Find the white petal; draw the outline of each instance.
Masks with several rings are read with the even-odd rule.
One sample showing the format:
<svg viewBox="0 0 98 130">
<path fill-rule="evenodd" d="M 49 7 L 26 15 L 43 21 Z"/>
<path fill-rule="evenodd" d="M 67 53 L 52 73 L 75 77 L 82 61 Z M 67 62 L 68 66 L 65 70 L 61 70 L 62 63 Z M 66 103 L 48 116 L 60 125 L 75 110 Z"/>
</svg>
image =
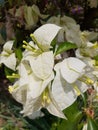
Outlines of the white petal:
<svg viewBox="0 0 98 130">
<path fill-rule="evenodd" d="M 13 41 L 9 41 L 5 43 L 3 48 L 4 50 L 5 51 L 6 51 L 10 52 L 12 48 L 13 44 Z"/>
<path fill-rule="evenodd" d="M 63 15 L 65 16 L 61 17 L 61 22 L 62 20 L 63 25 L 74 24 L 75 26 L 76 22 L 73 18 Z"/>
<path fill-rule="evenodd" d="M 16 64 L 16 60 L 15 53 L 13 53 L 8 56 L 1 56 L 0 61 L 0 63 L 6 64 L 4 65 L 11 69 L 14 70 L 15 70 Z"/>
<path fill-rule="evenodd" d="M 34 59 L 33 58 L 30 60 L 30 64 L 33 71 L 35 75 L 39 78 L 44 80 L 45 79 L 51 75 L 54 63 L 54 57 L 52 52 L 47 52 L 43 53 L 38 56 Z"/>
<path fill-rule="evenodd" d="M 32 114 L 28 116 L 30 119 L 34 119 L 39 117 L 43 117 L 44 115 L 44 113 L 43 113 L 39 110 L 32 113 Z"/>
<path fill-rule="evenodd" d="M 28 85 L 29 83 L 28 87 L 29 85 L 28 90 L 29 96 L 30 94 L 33 99 L 41 95 L 44 90 L 51 81 L 53 80 L 54 74 L 52 73 L 49 78 L 45 79 L 46 80 L 41 80 L 36 77 L 32 74 L 33 75 L 29 75 L 29 78 Z"/>
<path fill-rule="evenodd" d="M 80 49 L 77 49 L 75 52 L 76 57 L 81 59 L 85 58 L 81 55 Z"/>
<path fill-rule="evenodd" d="M 57 16 L 59 17 L 53 16 L 49 18 L 47 22 L 48 23 L 57 24 L 55 25 L 60 25 L 60 21 L 61 23 L 60 18 L 61 17 Z"/>
<path fill-rule="evenodd" d="M 66 82 L 62 77 L 59 71 L 60 70 L 56 70 L 56 76 L 53 82 L 52 87 L 52 93 L 54 98 L 58 104 L 61 109 L 62 110 L 63 110 L 68 107 L 75 101 L 77 97 L 73 89 L 73 87 L 66 83 Z"/>
<path fill-rule="evenodd" d="M 20 103 L 25 104 L 26 102 L 27 89 L 27 85 L 21 86 L 19 85 L 19 81 L 16 81 L 14 85 L 13 86 L 12 97 L 13 95 L 14 99 Z"/>
<path fill-rule="evenodd" d="M 80 91 L 82 93 L 86 92 L 89 86 L 86 84 L 82 82 L 78 81 L 75 82 L 77 83 L 75 83 L 78 88 Z"/>
<path fill-rule="evenodd" d="M 59 108 L 59 106 L 55 103 L 51 102 L 49 106 L 48 105 L 47 109 L 51 114 L 61 118 L 66 119 L 65 115 L 64 114 Z"/>
<path fill-rule="evenodd" d="M 43 25 L 34 32 L 34 36 L 38 42 L 40 46 L 42 46 L 43 49 L 49 49 L 50 47 L 50 45 L 53 39 L 54 39 L 58 32 L 58 31 L 62 28 L 54 24 L 46 24 L 44 25 Z"/>
<path fill-rule="evenodd" d="M 86 64 L 80 60 L 79 59 L 70 57 L 71 58 L 68 58 L 64 60 L 63 61 L 61 64 L 60 71 L 61 69 L 61 73 L 63 77 L 68 83 L 72 83 L 76 81 L 84 72 L 84 67 L 85 69 Z"/>
<path fill-rule="evenodd" d="M 61 118 L 67 119 L 66 118 L 64 114 L 60 108 L 58 104 L 59 103 L 55 101 L 53 97 L 51 92 L 49 92 L 49 98 L 51 99 L 50 104 L 46 106 L 47 110 L 52 114 Z"/>
<path fill-rule="evenodd" d="M 81 44 L 81 36 L 80 29 L 79 25 L 68 23 L 68 25 L 63 28 L 65 31 L 66 32 L 65 35 L 67 41 L 77 44 L 77 46 L 80 46 Z"/>
<path fill-rule="evenodd" d="M 31 98 L 29 94 L 28 93 L 27 98 L 25 105 L 24 103 L 23 110 L 20 112 L 24 114 L 24 116 L 28 116 L 32 114 L 33 114 L 41 109 L 41 106 L 42 98 L 40 97 L 33 99 Z"/>
<path fill-rule="evenodd" d="M 22 63 L 21 62 L 17 68 L 18 72 L 20 76 L 19 82 L 19 86 L 24 86 L 22 85 L 28 84 L 28 74 L 30 71 L 30 70 L 26 68 L 27 67 L 27 63 L 25 61 L 25 67 L 24 64 Z"/>
</svg>

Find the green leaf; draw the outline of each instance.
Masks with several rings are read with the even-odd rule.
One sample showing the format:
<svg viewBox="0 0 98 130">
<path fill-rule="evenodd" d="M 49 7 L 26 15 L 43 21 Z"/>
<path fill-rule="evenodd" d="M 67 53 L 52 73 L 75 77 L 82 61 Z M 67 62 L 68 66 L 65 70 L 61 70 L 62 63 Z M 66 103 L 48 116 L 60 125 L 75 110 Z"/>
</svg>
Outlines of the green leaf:
<svg viewBox="0 0 98 130">
<path fill-rule="evenodd" d="M 54 38 L 51 43 L 51 46 L 55 46 L 56 44 L 57 43 L 55 38 Z"/>
<path fill-rule="evenodd" d="M 57 44 L 56 39 L 53 39 L 51 43 L 51 45 L 53 48 L 52 47 L 53 51 L 54 52 L 55 52 L 56 42 Z"/>
<path fill-rule="evenodd" d="M 19 48 L 15 50 L 16 57 L 19 59 L 19 62 L 22 58 L 22 52 L 21 48 Z"/>
<path fill-rule="evenodd" d="M 87 124 L 88 122 L 87 130 L 98 130 L 98 126 L 94 120 L 92 118 L 88 117 Z"/>
<path fill-rule="evenodd" d="M 68 42 L 61 42 L 63 43 L 58 43 L 60 44 L 57 49 L 56 54 L 56 55 L 68 50 L 72 49 L 77 48 L 76 44 Z"/>
<path fill-rule="evenodd" d="M 70 121 L 74 122 L 74 120 L 78 118 L 80 114 L 81 115 L 82 114 L 78 107 L 78 104 L 76 100 L 72 105 L 64 110 L 64 113 Z"/>
<path fill-rule="evenodd" d="M 71 106 L 64 110 L 64 114 L 66 115 L 67 119 L 68 120 L 64 120 L 60 121 L 57 127 L 57 130 L 81 130 L 82 126 L 81 123 L 82 125 L 82 121 L 80 124 L 80 122 L 83 117 L 83 115 L 81 111 L 79 110 L 77 102 L 75 102 L 75 103 L 71 105 Z"/>
</svg>

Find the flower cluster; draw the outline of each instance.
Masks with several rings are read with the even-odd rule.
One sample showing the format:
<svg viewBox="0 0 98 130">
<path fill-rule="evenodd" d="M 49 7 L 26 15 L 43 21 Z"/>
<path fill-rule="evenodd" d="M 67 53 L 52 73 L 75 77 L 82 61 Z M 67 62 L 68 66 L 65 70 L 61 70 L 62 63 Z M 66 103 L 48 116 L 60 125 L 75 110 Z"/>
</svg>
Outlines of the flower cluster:
<svg viewBox="0 0 98 130">
<path fill-rule="evenodd" d="M 14 41 L 10 41 L 6 42 L 1 53 L 0 58 L 0 64 L 2 63 L 9 68 L 18 73 L 14 73 L 11 77 L 17 79 L 13 85 L 8 87 L 10 92 L 16 100 L 22 104 L 23 104 L 23 110 L 20 112 L 23 113 L 25 117 L 26 116 L 32 115 L 32 119 L 39 116 L 43 116 L 43 113 L 41 112 L 41 108 L 45 108 L 52 114 L 61 118 L 66 118 L 64 114 L 63 115 L 63 110 L 71 105 L 76 100 L 78 96 L 85 92 L 88 88 L 89 87 L 94 86 L 96 91 L 98 91 L 97 86 L 98 88 L 98 44 L 97 42 L 93 43 L 90 42 L 87 37 L 89 34 L 86 32 L 82 32 L 78 31 L 80 36 L 76 38 L 73 28 L 77 26 L 77 30 L 75 30 L 75 33 L 78 29 L 77 25 L 74 26 L 71 22 L 64 28 L 61 27 L 55 24 L 51 24 L 49 23 L 43 25 L 36 30 L 35 30 L 33 34 L 30 35 L 32 39 L 33 40 L 28 42 L 24 41 L 23 42 L 23 46 L 24 50 L 22 54 L 22 58 L 20 62 L 20 63 L 17 64 L 17 59 L 14 52 L 13 47 Z M 67 47 L 72 49 L 75 48 L 74 51 L 75 55 L 74 57 L 68 56 L 66 51 L 65 51 Z M 61 34 L 70 42 L 61 42 L 58 45 L 59 38 L 61 38 Z M 65 52 L 64 56 L 62 58 L 62 52 Z M 72 28 L 71 30 L 70 28 L 70 24 Z M 67 36 L 64 36 L 65 32 Z M 69 32 L 73 32 L 70 34 L 69 36 Z M 79 40 L 79 44 L 78 46 L 78 42 Z M 69 43 L 71 42 L 75 42 L 73 43 Z M 70 19 L 67 20 L 70 21 Z"/>
</svg>

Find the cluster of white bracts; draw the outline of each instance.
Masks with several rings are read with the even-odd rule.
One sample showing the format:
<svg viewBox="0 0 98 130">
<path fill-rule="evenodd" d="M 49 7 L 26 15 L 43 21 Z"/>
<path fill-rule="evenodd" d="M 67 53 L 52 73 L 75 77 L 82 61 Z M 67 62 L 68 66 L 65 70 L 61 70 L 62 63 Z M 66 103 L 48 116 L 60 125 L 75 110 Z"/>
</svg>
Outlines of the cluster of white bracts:
<svg viewBox="0 0 98 130">
<path fill-rule="evenodd" d="M 26 116 L 32 115 L 33 118 L 43 115 L 41 112 L 41 108 L 46 108 L 50 113 L 54 115 L 62 118 L 66 118 L 62 111 L 63 110 L 72 104 L 77 98 L 80 94 L 86 91 L 92 80 L 97 83 L 96 76 L 98 79 L 98 69 L 95 64 L 93 65 L 91 61 L 92 61 L 90 57 L 86 58 L 85 58 L 84 54 L 87 53 L 88 55 L 90 50 L 94 48 L 95 44 L 88 43 L 85 47 L 81 48 L 80 46 L 76 51 L 76 57 L 70 57 L 63 59 L 59 62 L 55 64 L 55 60 L 56 56 L 53 52 L 51 44 L 52 40 L 54 39 L 61 29 L 62 28 L 54 24 L 45 24 L 39 28 L 31 35 L 32 39 L 33 40 L 28 43 L 24 42 L 25 44 L 24 46 L 25 50 L 23 54 L 22 60 L 18 66 L 16 64 L 17 59 L 16 59 L 14 51 L 12 51 L 13 41 L 9 41 L 4 45 L 3 50 L 0 57 L 0 64 L 2 63 L 4 64 L 9 68 L 13 70 L 17 70 L 18 74 L 17 75 L 13 74 L 14 78 L 16 75 L 17 79 L 17 80 L 14 84 L 14 85 L 9 87 L 9 90 L 15 99 L 19 102 L 23 104 L 23 110 L 20 112 L 22 113 Z M 88 52 L 85 52 L 85 48 L 88 48 Z M 96 50 L 98 53 L 98 48 Z M 93 76 L 90 75 L 91 72 Z"/>
</svg>

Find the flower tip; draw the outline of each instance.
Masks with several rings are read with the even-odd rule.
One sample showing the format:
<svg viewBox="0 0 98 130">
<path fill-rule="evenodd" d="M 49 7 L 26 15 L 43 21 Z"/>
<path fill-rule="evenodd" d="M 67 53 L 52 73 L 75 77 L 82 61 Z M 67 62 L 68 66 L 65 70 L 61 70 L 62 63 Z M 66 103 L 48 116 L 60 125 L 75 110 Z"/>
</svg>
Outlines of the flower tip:
<svg viewBox="0 0 98 130">
<path fill-rule="evenodd" d="M 12 93 L 14 89 L 12 88 L 14 87 L 10 86 L 9 85 L 8 90 L 11 94 Z"/>
<path fill-rule="evenodd" d="M 31 32 L 30 37 L 33 37 L 33 34 Z"/>
</svg>

